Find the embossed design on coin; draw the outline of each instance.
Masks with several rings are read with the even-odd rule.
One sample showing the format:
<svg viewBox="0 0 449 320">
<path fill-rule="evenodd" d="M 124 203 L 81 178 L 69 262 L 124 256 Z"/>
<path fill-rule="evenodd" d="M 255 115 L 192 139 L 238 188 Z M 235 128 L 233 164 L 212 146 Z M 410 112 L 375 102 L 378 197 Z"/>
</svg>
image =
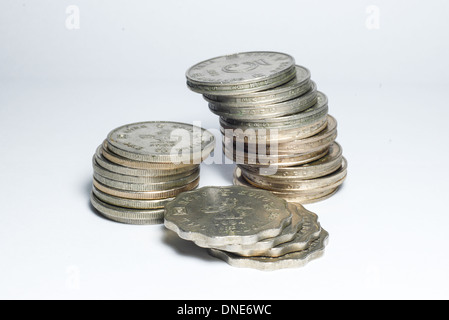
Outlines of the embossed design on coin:
<svg viewBox="0 0 449 320">
<path fill-rule="evenodd" d="M 208 187 L 181 194 L 166 206 L 165 221 L 165 226 L 169 229 L 176 232 L 183 239 L 207 244 L 211 247 L 236 244 L 246 244 L 250 245 L 267 238 L 278 236 L 287 225 L 291 223 L 292 213 L 289 209 L 286 201 L 275 196 L 269 192 L 234 186 L 229 187 Z"/>
</svg>

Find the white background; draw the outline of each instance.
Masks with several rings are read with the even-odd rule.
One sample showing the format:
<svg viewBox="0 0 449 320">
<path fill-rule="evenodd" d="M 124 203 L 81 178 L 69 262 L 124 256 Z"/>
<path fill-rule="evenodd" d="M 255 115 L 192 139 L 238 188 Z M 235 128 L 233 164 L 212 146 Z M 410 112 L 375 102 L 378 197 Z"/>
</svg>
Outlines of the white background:
<svg viewBox="0 0 449 320">
<path fill-rule="evenodd" d="M 449 213 L 447 199 L 449 195 L 448 107 L 449 63 L 449 3 L 443 0 L 260 1 L 246 0 L 209 1 L 87 0 L 1 0 L 0 9 L 0 298 L 83 299 L 449 299 Z M 96 148 L 111 130 L 124 124 L 146 120 L 201 121 L 205 128 L 218 130 L 218 118 L 209 111 L 201 96 L 189 91 L 185 84 L 185 72 L 192 64 L 220 55 L 253 50 L 281 51 L 293 55 L 298 63 L 309 68 L 320 90 L 329 96 L 331 114 L 339 121 L 339 141 L 349 162 L 349 176 L 342 190 L 331 199 L 306 207 L 318 214 L 323 227 L 330 232 L 330 242 L 324 257 L 303 268 L 266 273 L 248 269 L 237 269 L 208 256 L 205 251 L 179 239 L 161 226 L 128 226 L 105 220 L 92 210 L 89 203 L 92 175 L 91 158 Z M 231 185 L 232 165 L 202 165 L 202 185 Z M 80 10 L 79 29 L 70 30 L 71 16 L 65 10 L 75 4 Z M 376 26 L 367 10 L 372 4 L 379 9 L 379 28 L 371 29 Z"/>
</svg>

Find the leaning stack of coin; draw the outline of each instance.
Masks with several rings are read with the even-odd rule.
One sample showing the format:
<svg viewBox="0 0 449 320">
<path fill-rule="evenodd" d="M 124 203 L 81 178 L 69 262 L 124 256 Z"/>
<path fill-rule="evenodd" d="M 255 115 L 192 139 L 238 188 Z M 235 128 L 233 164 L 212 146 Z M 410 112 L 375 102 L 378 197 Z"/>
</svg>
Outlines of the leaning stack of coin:
<svg viewBox="0 0 449 320">
<path fill-rule="evenodd" d="M 215 58 L 200 63 L 187 70 L 187 85 L 191 90 L 203 94 L 212 112 L 220 116 L 220 124 L 223 137 L 223 149 L 226 156 L 238 164 L 234 178 L 234 184 L 269 190 L 290 202 L 309 203 L 323 200 L 335 194 L 346 178 L 348 164 L 342 155 L 342 147 L 336 142 L 337 134 L 337 120 L 329 115 L 328 99 L 325 94 L 317 90 L 317 84 L 311 80 L 311 72 L 306 68 L 295 64 L 295 59 L 288 54 L 272 52 L 249 52 Z"/>
<path fill-rule="evenodd" d="M 247 188 L 238 186 L 229 187 L 208 187 L 181 194 L 174 200 L 165 206 L 165 226 L 176 233 L 183 239 L 191 241 L 203 248 L 207 248 L 210 254 L 225 261 L 234 266 L 252 268 L 266 271 L 303 266 L 312 260 L 321 257 L 326 247 L 329 235 L 319 224 L 317 215 L 307 210 L 300 204 L 291 204 L 267 191 Z"/>
<path fill-rule="evenodd" d="M 196 189 L 199 184 L 201 162 L 209 156 L 215 147 L 215 138 L 211 133 L 201 128 L 187 124 L 170 122 L 156 122 L 152 121 L 126 125 L 113 130 L 96 152 L 93 158 L 94 179 L 91 200 L 92 205 L 104 216 L 115 221 L 130 224 L 159 224 L 163 223 L 165 205 L 180 193 Z"/>
</svg>

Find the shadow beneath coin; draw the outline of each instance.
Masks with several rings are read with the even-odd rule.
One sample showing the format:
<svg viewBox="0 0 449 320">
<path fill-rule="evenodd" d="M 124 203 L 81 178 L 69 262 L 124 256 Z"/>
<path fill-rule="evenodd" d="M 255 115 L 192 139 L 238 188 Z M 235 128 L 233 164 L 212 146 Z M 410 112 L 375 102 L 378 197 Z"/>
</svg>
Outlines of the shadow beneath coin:
<svg viewBox="0 0 449 320">
<path fill-rule="evenodd" d="M 170 230 L 166 229 L 163 233 L 163 240 L 162 238 L 163 243 L 169 246 L 173 249 L 179 254 L 185 256 L 193 257 L 205 261 L 219 261 L 213 257 L 208 254 L 206 249 L 199 247 L 192 242 L 181 239 L 176 233 Z"/>
</svg>

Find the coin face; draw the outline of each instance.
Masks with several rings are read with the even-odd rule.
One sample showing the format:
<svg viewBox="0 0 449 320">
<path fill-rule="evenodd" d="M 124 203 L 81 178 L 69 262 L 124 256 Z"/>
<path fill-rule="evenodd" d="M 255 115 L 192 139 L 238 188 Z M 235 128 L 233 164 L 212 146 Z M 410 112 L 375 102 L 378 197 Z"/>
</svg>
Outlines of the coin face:
<svg viewBox="0 0 449 320">
<path fill-rule="evenodd" d="M 116 129 L 109 134 L 107 140 L 107 146 L 111 151 L 120 156 L 131 160 L 158 163 L 183 163 L 195 161 L 200 163 L 204 156 L 210 154 L 213 150 L 215 146 L 215 139 L 213 134 L 202 128 L 182 123 L 168 122 L 144 122 L 140 123 L 130 124 Z"/>
<path fill-rule="evenodd" d="M 293 214 L 290 210 L 286 201 L 275 196 L 268 191 L 251 189 L 237 186 L 229 187 L 208 187 L 181 194 L 166 206 L 165 219 L 165 226 L 169 229 L 176 232 L 183 239 L 206 244 L 210 247 L 238 244 L 254 244 L 264 239 L 278 236 L 286 226 L 290 224 Z"/>
<path fill-rule="evenodd" d="M 292 80 L 296 76 L 295 59 L 288 54 L 273 52 L 245 52 L 215 58 L 199 63 L 188 70 L 186 74 L 188 87 L 192 90 L 199 93 L 217 95 L 231 95 L 256 92 L 276 87 Z"/>
</svg>

